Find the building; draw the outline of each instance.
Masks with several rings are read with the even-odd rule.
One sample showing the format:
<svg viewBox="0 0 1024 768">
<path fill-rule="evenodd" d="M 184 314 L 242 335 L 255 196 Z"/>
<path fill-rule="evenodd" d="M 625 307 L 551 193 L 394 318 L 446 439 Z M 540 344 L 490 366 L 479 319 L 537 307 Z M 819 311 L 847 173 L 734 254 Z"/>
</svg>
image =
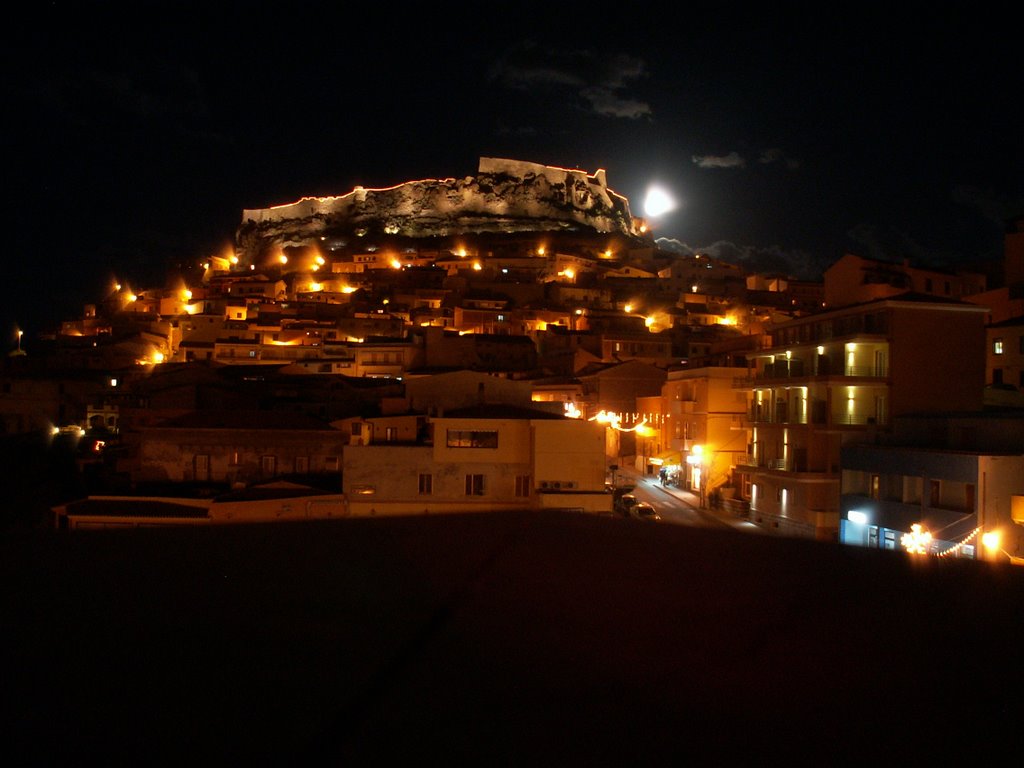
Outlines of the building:
<svg viewBox="0 0 1024 768">
<path fill-rule="evenodd" d="M 747 377 L 737 380 L 736 386 L 747 393 L 749 446 L 739 471 L 741 487 L 749 489 L 751 519 L 767 528 L 788 535 L 833 540 L 839 536 L 840 502 L 840 452 L 843 445 L 875 441 L 878 435 L 887 433 L 894 417 L 922 411 L 940 413 L 982 410 L 985 358 L 983 343 L 985 309 L 969 303 L 941 300 L 917 294 L 904 295 L 827 311 L 780 324 L 771 329 L 769 347 L 749 354 L 753 365 Z"/>
<path fill-rule="evenodd" d="M 341 465 L 342 451 L 349 440 L 348 435 L 321 420 L 299 413 L 275 411 L 227 411 L 198 411 L 139 428 L 128 443 L 132 449 L 122 468 L 128 471 L 134 484 L 202 484 L 225 489 L 266 482 L 287 475 L 336 477 Z"/>
<path fill-rule="evenodd" d="M 1024 397 L 1021 392 L 1024 388 L 1024 317 L 1017 317 L 986 326 L 986 384 L 986 404 L 995 405 L 1014 405 L 1024 408 Z"/>
<path fill-rule="evenodd" d="M 368 429 L 352 429 L 353 443 L 345 448 L 343 464 L 343 488 L 352 516 L 375 516 L 563 508 L 596 513 L 611 511 L 611 497 L 605 490 L 605 427 L 600 424 L 521 407 L 485 404 L 446 412 L 443 416 L 420 417 L 409 415 L 372 419 Z"/>
<path fill-rule="evenodd" d="M 842 458 L 840 541 L 847 544 L 893 550 L 903 550 L 911 541 L 932 554 L 1024 564 L 1024 442 L 1021 438 L 1023 413 L 988 412 L 945 416 L 922 415 L 900 419 L 884 444 L 860 444 L 843 447 Z"/>
<path fill-rule="evenodd" d="M 847 254 L 826 269 L 824 275 L 824 302 L 828 308 L 865 302 L 911 292 L 947 299 L 959 299 L 986 291 L 986 279 L 983 274 L 912 267 L 907 259 L 902 262 L 888 262 Z"/>
<path fill-rule="evenodd" d="M 662 431 L 665 452 L 654 462 L 665 468 L 671 482 L 700 494 L 705 501 L 711 494 L 724 488 L 734 488 L 734 468 L 746 460 L 747 435 L 744 423 L 746 412 L 746 395 L 732 386 L 739 370 L 727 367 L 707 367 L 670 371 L 662 388 L 661 398 L 664 412 Z"/>
</svg>

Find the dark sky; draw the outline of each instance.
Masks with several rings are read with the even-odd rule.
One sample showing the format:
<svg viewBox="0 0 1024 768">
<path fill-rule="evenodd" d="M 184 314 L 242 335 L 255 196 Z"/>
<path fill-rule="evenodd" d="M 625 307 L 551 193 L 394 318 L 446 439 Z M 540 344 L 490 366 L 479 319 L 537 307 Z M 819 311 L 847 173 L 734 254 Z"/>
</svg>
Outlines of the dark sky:
<svg viewBox="0 0 1024 768">
<path fill-rule="evenodd" d="M 680 4 L 671 17 L 626 4 L 609 11 L 599 4 L 436 4 L 413 11 L 397 4 L 303 3 L 288 4 L 52 3 L 35 5 L 8 25 L 3 51 L 7 181 L 13 237 L 7 256 L 15 291 L 0 313 L 0 331 L 12 339 L 15 323 L 30 335 L 96 300 L 115 275 L 136 287 L 162 284 L 169 264 L 218 252 L 232 237 L 244 210 L 421 178 L 472 176 L 480 156 L 506 157 L 592 171 L 605 168 L 610 188 L 627 196 L 639 216 L 648 184 L 659 182 L 678 200 L 677 210 L 655 222 L 658 236 L 734 259 L 766 258 L 797 275 L 814 277 L 845 252 L 925 263 L 977 262 L 1000 255 L 1004 219 L 1024 211 L 1024 134 L 1015 116 L 1024 88 L 1019 35 L 1010 19 L 966 3 L 914 15 L 891 4 L 807 14 L 776 3 L 754 14 L 747 5 L 719 3 L 698 11 Z"/>
</svg>

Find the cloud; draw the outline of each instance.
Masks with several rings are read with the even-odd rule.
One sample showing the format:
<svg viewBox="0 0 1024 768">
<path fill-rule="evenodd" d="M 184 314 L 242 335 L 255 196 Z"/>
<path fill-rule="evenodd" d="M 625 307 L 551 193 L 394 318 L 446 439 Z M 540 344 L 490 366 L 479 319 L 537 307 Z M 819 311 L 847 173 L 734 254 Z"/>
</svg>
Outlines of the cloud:
<svg viewBox="0 0 1024 768">
<path fill-rule="evenodd" d="M 594 111 L 599 114 L 634 119 L 651 115 L 651 109 L 646 103 L 618 97 L 614 92 L 602 87 L 585 88 L 581 94 L 591 105 Z"/>
<path fill-rule="evenodd" d="M 491 68 L 490 78 L 508 88 L 522 90 L 572 91 L 593 112 L 600 115 L 633 119 L 652 116 L 649 104 L 633 97 L 628 91 L 632 84 L 646 75 L 646 64 L 642 59 L 623 54 L 608 56 L 584 49 L 560 50 L 541 46 L 531 41 L 525 41 L 509 48 Z"/>
<path fill-rule="evenodd" d="M 692 157 L 693 162 L 699 167 L 704 168 L 743 168 L 746 164 L 746 160 L 734 151 L 727 155 L 721 156 L 716 156 L 708 155 L 700 156 L 696 155 Z"/>
<path fill-rule="evenodd" d="M 749 273 L 768 274 L 782 274 L 794 279 L 821 280 L 825 269 L 831 264 L 831 260 L 800 250 L 786 250 L 776 246 L 742 246 L 726 240 L 717 241 L 705 246 L 692 246 L 676 239 L 658 238 L 655 243 L 663 250 L 684 255 L 693 255 L 699 253 L 737 265 Z"/>
<path fill-rule="evenodd" d="M 702 168 L 746 168 L 747 160 L 735 150 L 725 155 L 696 155 L 692 156 L 693 163 Z M 756 162 L 763 165 L 780 163 L 791 169 L 800 168 L 800 161 L 786 156 L 782 150 L 777 148 L 770 148 L 761 151 Z"/>
</svg>

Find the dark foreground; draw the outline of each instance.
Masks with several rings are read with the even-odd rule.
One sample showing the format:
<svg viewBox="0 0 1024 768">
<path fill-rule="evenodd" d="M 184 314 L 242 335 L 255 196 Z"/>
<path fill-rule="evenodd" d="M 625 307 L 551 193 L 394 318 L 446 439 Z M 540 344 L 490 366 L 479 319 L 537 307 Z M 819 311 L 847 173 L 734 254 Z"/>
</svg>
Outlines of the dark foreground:
<svg viewBox="0 0 1024 768">
<path fill-rule="evenodd" d="M 943 561 L 738 533 L 553 513 L 433 517 L 191 529 L 12 535 L 0 540 L 3 754 L 22 764 L 192 760 L 306 765 L 392 762 L 498 765 L 759 764 L 845 764 L 1003 755 L 1019 763 L 1024 691 L 1024 570 L 965 561 Z"/>
</svg>

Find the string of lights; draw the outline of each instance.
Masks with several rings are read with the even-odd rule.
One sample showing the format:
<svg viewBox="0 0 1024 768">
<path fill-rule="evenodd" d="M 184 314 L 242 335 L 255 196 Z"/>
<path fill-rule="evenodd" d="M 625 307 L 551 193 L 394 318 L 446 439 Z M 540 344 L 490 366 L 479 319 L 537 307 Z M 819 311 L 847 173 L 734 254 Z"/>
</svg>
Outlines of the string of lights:
<svg viewBox="0 0 1024 768">
<path fill-rule="evenodd" d="M 980 526 L 976 528 L 962 540 L 951 547 L 935 554 L 938 557 L 946 557 L 955 555 L 965 546 L 977 537 L 981 530 Z"/>
<path fill-rule="evenodd" d="M 911 526 L 912 530 L 902 536 L 901 543 L 907 552 L 913 554 L 931 554 L 937 557 L 948 557 L 956 555 L 967 545 L 978 536 L 982 530 L 980 526 L 971 531 L 965 538 L 950 547 L 938 552 L 930 552 L 930 545 L 934 540 L 931 532 L 924 530 L 921 524 L 916 523 Z"/>
</svg>

